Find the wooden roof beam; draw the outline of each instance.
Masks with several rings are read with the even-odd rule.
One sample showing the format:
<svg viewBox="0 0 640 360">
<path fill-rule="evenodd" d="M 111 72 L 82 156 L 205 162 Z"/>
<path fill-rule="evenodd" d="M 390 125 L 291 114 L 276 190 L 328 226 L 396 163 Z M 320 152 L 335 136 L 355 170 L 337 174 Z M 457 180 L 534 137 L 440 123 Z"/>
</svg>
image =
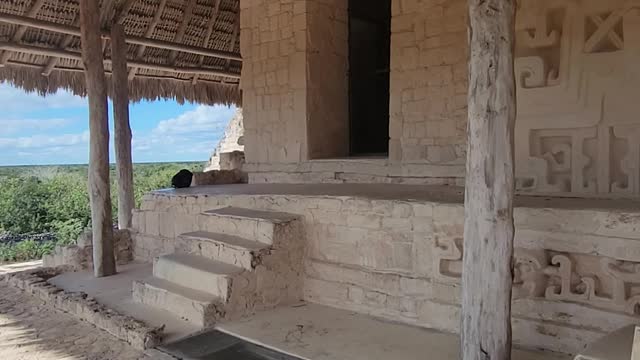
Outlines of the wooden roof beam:
<svg viewBox="0 0 640 360">
<path fill-rule="evenodd" d="M 175 51 L 183 52 L 210 57 L 242 61 L 241 55 L 228 52 L 187 45 L 177 43 L 134 36 L 127 36 L 126 42 L 131 44 L 140 45 Z M 0 22 L 10 23 L 14 24 L 27 26 L 74 36 L 80 36 L 80 30 L 76 27 L 58 24 L 46 21 L 8 14 L 4 13 L 0 13 Z M 110 34 L 107 32 L 102 32 L 102 38 L 110 39 Z"/>
<path fill-rule="evenodd" d="M 165 75 L 139 74 L 135 77 L 143 79 L 166 80 L 181 82 L 191 82 L 191 79 L 184 78 L 180 78 L 175 76 Z M 27 68 L 36 69 L 41 69 L 43 66 L 19 61 L 10 60 L 7 62 L 7 66 L 23 67 Z M 68 67 L 61 66 L 53 68 L 53 71 L 67 72 L 72 73 L 84 73 L 86 69 L 78 67 Z M 222 81 L 206 79 L 200 79 L 200 82 L 221 85 L 237 85 L 237 82 L 227 82 L 223 83 Z M 112 72 L 109 70 L 105 70 L 105 75 L 111 76 Z"/>
<path fill-rule="evenodd" d="M 161 20 L 167 1 L 168 0 L 160 0 L 159 8 L 154 15 L 154 17 L 148 27 L 145 33 L 145 38 L 149 38 L 155 30 L 155 28 Z M 146 45 L 143 45 L 138 47 L 135 58 L 135 60 L 140 60 L 142 57 L 146 49 Z M 136 75 L 138 68 L 133 67 L 129 70 L 128 79 L 132 80 Z"/>
<path fill-rule="evenodd" d="M 27 17 L 31 18 L 35 17 L 42 7 L 44 3 L 44 0 L 36 0 L 29 10 L 26 14 Z M 20 42 L 29 27 L 22 25 L 17 29 L 12 38 L 12 42 Z M 6 52 L 0 56 L 0 66 L 5 66 L 11 54 Z"/>
<path fill-rule="evenodd" d="M 206 30 L 203 46 L 207 46 L 209 44 L 214 28 L 216 22 L 220 11 L 221 0 L 216 0 L 214 8 L 211 16 L 207 25 L 207 32 Z M 201 67 L 204 62 L 204 56 L 200 56 L 198 63 Z M 198 82 L 198 76 L 197 74 L 193 77 L 192 84 L 194 85 Z"/>
<path fill-rule="evenodd" d="M 175 67 L 164 65 L 154 64 L 136 61 L 129 61 L 127 65 L 147 69 L 172 73 L 195 74 L 222 77 L 236 79 L 240 79 L 240 74 L 233 73 L 226 71 L 222 71 L 209 68 L 197 67 Z M 7 51 L 11 51 L 44 56 L 52 56 L 60 58 L 64 58 L 82 61 L 81 54 L 64 50 L 37 47 L 35 46 L 10 43 L 0 43 L 0 50 Z M 111 59 L 105 59 L 105 63 L 111 63 Z"/>
</svg>

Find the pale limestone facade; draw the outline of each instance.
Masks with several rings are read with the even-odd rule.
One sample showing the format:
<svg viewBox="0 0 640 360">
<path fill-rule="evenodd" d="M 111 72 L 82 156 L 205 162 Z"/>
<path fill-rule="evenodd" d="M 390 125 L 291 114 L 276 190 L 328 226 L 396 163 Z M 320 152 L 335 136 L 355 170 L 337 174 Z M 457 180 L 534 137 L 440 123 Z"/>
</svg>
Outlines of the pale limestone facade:
<svg viewBox="0 0 640 360">
<path fill-rule="evenodd" d="M 185 225 L 207 210 L 231 207 L 291 213 L 300 216 L 302 232 L 299 239 L 305 246 L 302 298 L 308 301 L 351 310 L 418 326 L 453 332 L 458 331 L 460 304 L 461 247 L 464 216 L 460 196 L 445 189 L 435 189 L 442 201 L 386 200 L 359 196 L 295 195 L 224 195 L 187 195 L 160 193 L 148 195 L 143 202 L 142 209 L 135 214 L 134 247 L 136 258 L 150 261 L 153 257 L 180 251 L 180 235 L 186 231 Z M 637 323 L 639 316 L 640 276 L 637 269 L 640 262 L 640 215 L 634 210 L 598 208 L 582 209 L 564 208 L 556 203 L 527 199 L 516 210 L 516 263 L 513 310 L 514 342 L 525 346 L 574 353 L 606 334 L 626 325 Z"/>
<path fill-rule="evenodd" d="M 247 167 L 251 182 L 368 182 L 463 185 L 466 150 L 466 99 L 467 87 L 466 2 L 461 0 L 392 0 L 391 41 L 389 155 L 386 159 L 346 160 L 348 143 L 348 83 L 346 1 L 314 0 L 242 0 L 242 51 L 245 62 L 242 81 L 247 132 Z M 640 121 L 634 116 L 640 110 L 634 97 L 640 88 L 636 39 L 640 34 L 636 2 L 580 0 L 521 1 L 517 21 L 516 69 L 518 96 L 518 116 L 516 128 L 516 168 L 519 190 L 528 193 L 593 197 L 639 197 L 640 191 Z"/>
<path fill-rule="evenodd" d="M 581 0 L 521 1 L 517 19 L 516 71 L 518 95 L 518 116 L 516 124 L 516 172 L 519 190 L 524 193 L 610 199 L 603 202 L 527 199 L 516 208 L 516 243 L 513 321 L 515 343 L 573 354 L 604 335 L 640 319 L 640 216 L 636 202 L 624 202 L 618 198 L 640 197 L 640 122 L 637 95 L 640 88 L 638 38 L 640 34 L 640 2 Z M 466 2 L 461 0 L 392 0 L 389 158 L 348 159 L 348 41 L 346 0 L 241 0 L 242 81 L 247 170 L 250 183 L 361 183 L 463 185 L 466 152 L 466 97 L 467 87 Z M 136 258 L 146 260 L 180 251 L 179 237 L 199 225 L 192 222 L 204 211 L 229 207 L 281 212 L 299 215 L 304 268 L 300 278 L 302 299 L 424 327 L 456 332 L 459 324 L 459 301 L 464 211 L 458 188 L 441 187 L 423 201 L 390 194 L 381 198 L 350 194 L 333 195 L 293 194 L 280 190 L 279 195 L 258 194 L 249 184 L 249 195 L 216 193 L 155 193 L 148 196 L 135 216 L 133 247 Z"/>
<path fill-rule="evenodd" d="M 466 1 L 393 1 L 392 14 L 391 55 L 390 142 L 388 159 L 342 161 L 348 154 L 348 51 L 347 2 L 342 0 L 253 1 L 241 0 L 241 39 L 243 59 L 242 88 L 246 132 L 247 170 L 250 174 L 250 182 L 383 182 L 425 184 L 460 184 L 464 174 L 464 158 L 466 118 Z"/>
</svg>

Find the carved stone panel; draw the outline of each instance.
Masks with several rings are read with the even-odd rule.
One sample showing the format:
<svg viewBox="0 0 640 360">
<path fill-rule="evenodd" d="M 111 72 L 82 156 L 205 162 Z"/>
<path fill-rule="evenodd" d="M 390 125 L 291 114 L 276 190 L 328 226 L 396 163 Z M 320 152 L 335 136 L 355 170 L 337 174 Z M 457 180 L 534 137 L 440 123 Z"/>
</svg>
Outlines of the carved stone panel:
<svg viewBox="0 0 640 360">
<path fill-rule="evenodd" d="M 638 97 L 640 89 L 640 1 L 552 0 L 522 0 L 518 11 L 517 24 L 517 42 L 515 66 L 518 92 L 518 115 L 516 123 L 516 164 L 517 186 L 520 191 L 531 193 L 639 197 L 640 193 L 640 104 Z"/>
<path fill-rule="evenodd" d="M 618 260 L 605 257 L 580 254 L 557 252 L 552 250 L 516 248 L 514 259 L 514 278 L 513 295 L 514 299 L 541 298 L 546 300 L 579 303 L 611 311 L 640 316 L 640 263 Z M 446 248 L 446 251 L 434 251 L 436 270 L 435 278 L 438 282 L 456 284 L 460 282 L 462 261 L 462 246 L 458 243 L 447 240 L 447 245 L 436 245 L 436 250 Z"/>
</svg>

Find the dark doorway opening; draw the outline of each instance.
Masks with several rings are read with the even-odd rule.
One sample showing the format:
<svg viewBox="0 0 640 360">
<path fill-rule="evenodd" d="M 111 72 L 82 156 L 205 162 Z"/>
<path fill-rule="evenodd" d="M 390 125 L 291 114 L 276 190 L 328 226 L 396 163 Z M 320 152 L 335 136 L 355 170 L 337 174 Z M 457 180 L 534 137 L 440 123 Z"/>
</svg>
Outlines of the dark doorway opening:
<svg viewBox="0 0 640 360">
<path fill-rule="evenodd" d="M 349 106 L 350 128 L 350 156 L 388 155 L 389 133 L 389 97 L 391 0 L 349 0 Z"/>
</svg>

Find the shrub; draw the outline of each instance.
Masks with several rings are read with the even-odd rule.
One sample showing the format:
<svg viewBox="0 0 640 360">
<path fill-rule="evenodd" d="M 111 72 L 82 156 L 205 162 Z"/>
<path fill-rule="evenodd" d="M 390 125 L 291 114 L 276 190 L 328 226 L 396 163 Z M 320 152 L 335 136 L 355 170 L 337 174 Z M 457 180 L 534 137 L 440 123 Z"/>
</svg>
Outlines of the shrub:
<svg viewBox="0 0 640 360">
<path fill-rule="evenodd" d="M 32 239 L 14 244 L 0 244 L 0 261 L 21 261 L 39 258 L 51 251 L 58 244 L 66 245 L 73 243 L 86 227 L 90 226 L 91 216 L 87 183 L 87 166 L 59 166 L 57 167 L 36 167 L 0 168 L 0 233 L 22 234 L 55 233 L 56 241 L 39 242 Z M 134 194 L 136 206 L 140 206 L 143 195 L 153 190 L 171 187 L 171 177 L 184 168 L 194 171 L 202 170 L 202 163 L 168 163 L 166 164 L 134 164 Z M 117 180 L 114 166 L 111 170 L 111 188 L 114 223 L 117 219 Z"/>
<path fill-rule="evenodd" d="M 40 243 L 31 239 L 29 240 L 23 241 L 16 244 L 0 244 L 0 262 L 8 262 L 25 261 L 42 258 L 43 255 L 51 253 L 56 246 L 56 242 L 50 241 Z"/>
<path fill-rule="evenodd" d="M 47 209 L 47 205 L 49 201 L 50 193 L 38 178 L 31 177 L 26 178 L 15 178 L 5 179 L 0 185 L 0 225 L 5 231 L 17 234 L 28 233 L 47 232 L 51 219 L 50 214 Z"/>
</svg>

